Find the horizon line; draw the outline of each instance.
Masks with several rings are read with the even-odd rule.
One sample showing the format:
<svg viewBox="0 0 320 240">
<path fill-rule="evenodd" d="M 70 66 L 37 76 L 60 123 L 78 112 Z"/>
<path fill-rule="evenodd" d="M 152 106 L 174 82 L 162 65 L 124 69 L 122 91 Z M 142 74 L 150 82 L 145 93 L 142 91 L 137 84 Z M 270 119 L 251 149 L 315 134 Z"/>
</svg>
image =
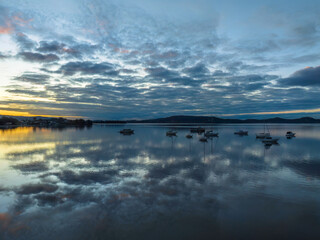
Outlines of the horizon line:
<svg viewBox="0 0 320 240">
<path fill-rule="evenodd" d="M 235 116 L 256 115 L 276 115 L 287 114 L 308 113 L 320 113 L 320 108 L 316 108 L 314 109 L 299 109 L 295 110 L 277 111 L 267 112 L 241 113 L 219 114 L 215 114 L 193 115 L 185 115 L 181 114 L 166 116 L 166 117 L 144 118 L 145 119 L 137 118 L 126 119 L 120 120 L 121 119 L 111 120 L 114 121 L 118 121 L 147 120 L 163 118 L 166 118 L 174 116 L 192 116 L 196 117 L 197 116 L 202 117 L 200 116 L 211 117 L 224 117 Z M 27 112 L 23 112 L 7 110 L 0 110 L 0 115 L 4 116 L 21 117 L 36 117 L 57 118 L 66 118 L 75 119 L 79 118 L 88 119 L 94 119 L 89 117 L 79 116 L 58 115 L 42 114 L 34 114 Z M 102 120 L 100 119 L 96 119 L 97 120 Z"/>
</svg>

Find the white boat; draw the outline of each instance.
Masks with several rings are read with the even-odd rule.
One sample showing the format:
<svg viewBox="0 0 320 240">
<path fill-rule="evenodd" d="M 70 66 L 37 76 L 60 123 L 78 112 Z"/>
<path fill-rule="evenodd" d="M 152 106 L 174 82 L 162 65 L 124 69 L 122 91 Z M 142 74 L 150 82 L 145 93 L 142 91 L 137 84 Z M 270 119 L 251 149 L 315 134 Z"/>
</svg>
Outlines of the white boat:
<svg viewBox="0 0 320 240">
<path fill-rule="evenodd" d="M 194 135 L 188 134 L 187 133 L 186 138 L 190 139 L 194 137 L 192 136 Z"/>
<path fill-rule="evenodd" d="M 172 130 L 166 132 L 166 136 L 176 136 L 177 132 Z"/>
<path fill-rule="evenodd" d="M 239 131 L 234 132 L 234 134 L 242 136 L 244 135 L 248 135 L 248 131 L 239 130 Z"/>
<path fill-rule="evenodd" d="M 266 137 L 264 140 L 262 140 L 263 143 L 268 144 L 276 144 L 278 142 L 279 138 Z"/>
<path fill-rule="evenodd" d="M 124 129 L 120 131 L 120 133 L 126 135 L 133 134 L 134 132 L 134 130 L 130 129 Z"/>
<path fill-rule="evenodd" d="M 296 133 L 291 132 L 293 131 L 288 131 L 286 134 L 287 139 L 288 138 L 295 137 L 295 135 Z"/>
<path fill-rule="evenodd" d="M 206 131 L 208 132 L 205 132 L 204 136 L 207 137 L 218 137 L 219 135 L 219 133 L 211 131 Z"/>
</svg>

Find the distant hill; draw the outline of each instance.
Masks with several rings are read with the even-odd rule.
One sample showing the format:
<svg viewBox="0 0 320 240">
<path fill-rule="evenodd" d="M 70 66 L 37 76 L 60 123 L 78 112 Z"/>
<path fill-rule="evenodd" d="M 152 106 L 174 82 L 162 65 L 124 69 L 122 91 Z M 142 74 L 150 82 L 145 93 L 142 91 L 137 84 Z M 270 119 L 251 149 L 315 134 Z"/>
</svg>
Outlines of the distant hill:
<svg viewBox="0 0 320 240">
<path fill-rule="evenodd" d="M 236 119 L 228 119 L 206 116 L 191 116 L 177 115 L 179 116 L 174 116 L 163 118 L 151 119 L 147 120 L 143 120 L 137 121 L 139 120 L 126 121 L 129 123 L 185 123 L 239 123 L 320 123 L 320 119 L 315 119 L 310 117 L 306 117 L 295 119 L 287 119 L 276 117 L 277 118 L 261 119 L 263 120 L 257 119 L 248 119 L 244 120 Z"/>
</svg>

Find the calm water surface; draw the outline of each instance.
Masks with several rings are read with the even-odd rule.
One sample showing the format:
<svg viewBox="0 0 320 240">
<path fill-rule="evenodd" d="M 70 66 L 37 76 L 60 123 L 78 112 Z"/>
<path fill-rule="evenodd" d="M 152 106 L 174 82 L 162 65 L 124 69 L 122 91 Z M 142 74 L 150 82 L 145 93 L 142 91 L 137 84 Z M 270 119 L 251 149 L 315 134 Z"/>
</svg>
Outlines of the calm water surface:
<svg viewBox="0 0 320 240">
<path fill-rule="evenodd" d="M 263 130 L 263 125 L 221 125 L 213 127 L 220 132 L 220 138 L 214 138 L 206 143 L 199 142 L 197 134 L 193 139 L 186 139 L 185 135 L 190 132 L 188 127 L 176 127 L 178 137 L 166 137 L 165 132 L 173 128 L 165 126 L 133 125 L 136 134 L 129 136 L 123 136 L 118 133 L 125 126 L 94 126 L 89 129 L 43 129 L 30 127 L 0 130 L 0 239 L 52 240 L 59 239 L 298 239 L 319 239 L 320 231 L 320 125 L 269 125 L 272 135 L 280 137 L 279 145 L 273 145 L 268 149 L 253 135 Z M 238 137 L 232 133 L 241 128 L 249 131 L 249 136 Z M 298 137 L 288 140 L 283 136 L 289 130 L 296 132 Z"/>
</svg>

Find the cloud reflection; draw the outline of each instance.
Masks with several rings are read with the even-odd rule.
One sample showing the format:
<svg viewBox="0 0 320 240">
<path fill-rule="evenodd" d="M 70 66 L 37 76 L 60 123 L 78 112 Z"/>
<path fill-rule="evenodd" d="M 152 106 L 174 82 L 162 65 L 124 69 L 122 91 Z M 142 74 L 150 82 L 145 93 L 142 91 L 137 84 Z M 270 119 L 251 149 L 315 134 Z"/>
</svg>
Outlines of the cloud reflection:
<svg viewBox="0 0 320 240">
<path fill-rule="evenodd" d="M 305 191 L 320 179 L 316 171 L 318 163 L 316 159 L 317 149 L 311 147 L 317 145 L 319 139 L 307 138 L 308 142 L 302 149 L 299 137 L 290 142 L 283 138 L 280 146 L 266 150 L 261 142 L 253 137 L 254 132 L 260 130 L 261 126 L 249 126 L 249 137 L 239 138 L 233 135 L 234 129 L 228 126 L 220 126 L 221 136 L 204 144 L 198 141 L 198 136 L 188 140 L 184 136 L 189 128 L 178 128 L 178 137 L 174 139 L 165 136 L 166 127 L 136 126 L 136 133 L 130 137 L 120 135 L 118 126 L 102 127 L 98 126 L 80 131 L 73 129 L 65 129 L 59 132 L 31 128 L 2 131 L 4 142 L 0 144 L 1 150 L 12 144 L 17 147 L 15 152 L 13 147 L 0 156 L 6 167 L 0 169 L 0 173 L 11 171 L 12 179 L 23 178 L 23 183 L 16 182 L 15 186 L 7 183 L 0 188 L 0 196 L 6 194 L 15 200 L 8 205 L 8 211 L 0 222 L 4 229 L 2 235 L 9 239 L 23 239 L 33 236 L 32 239 L 40 239 L 45 235 L 54 236 L 53 231 L 62 232 L 67 240 L 71 237 L 100 239 L 107 236 L 112 239 L 123 239 L 132 234 L 133 238 L 147 239 L 151 236 L 158 239 L 154 234 L 162 228 L 167 229 L 194 226 L 193 230 L 187 231 L 193 238 L 201 232 L 207 237 L 213 235 L 215 229 L 222 232 L 222 237 L 233 236 L 237 232 L 223 230 L 220 224 L 223 216 L 227 229 L 237 211 L 242 214 L 241 210 L 232 210 L 234 204 L 245 210 L 250 212 L 248 206 L 259 208 L 264 204 L 262 200 L 275 204 L 266 196 L 270 195 L 275 199 L 283 198 L 278 189 L 289 191 L 285 199 L 304 203 L 304 199 L 289 190 L 301 176 L 312 177 L 313 181 L 306 185 Z M 280 206 L 292 216 L 292 225 L 300 221 L 298 216 L 292 215 L 292 206 L 279 202 Z M 172 239 L 181 235 L 183 231 L 172 231 L 160 236 Z M 21 223 L 28 228 L 27 232 L 24 227 L 17 231 L 17 235 L 10 235 L 11 228 Z M 276 176 L 281 176 L 294 182 L 280 184 Z M 268 218 L 268 213 L 263 213 L 267 220 L 261 224 L 273 224 L 272 218 Z M 69 219 L 63 226 L 59 226 L 60 219 Z M 15 131 L 22 133 L 21 138 L 10 138 L 15 136 Z M 310 158 L 308 162 L 300 162 L 307 154 Z M 308 131 L 318 131 L 315 126 Z M 270 236 L 266 229 L 261 231 Z M 300 145 L 300 153 L 295 150 Z M 279 174 L 285 170 L 287 175 Z M 304 127 L 294 126 L 298 130 Z M 295 231 L 288 231 L 289 236 Z M 308 196 L 314 196 L 311 191 Z M 256 195 L 261 196 L 257 201 Z"/>
</svg>

